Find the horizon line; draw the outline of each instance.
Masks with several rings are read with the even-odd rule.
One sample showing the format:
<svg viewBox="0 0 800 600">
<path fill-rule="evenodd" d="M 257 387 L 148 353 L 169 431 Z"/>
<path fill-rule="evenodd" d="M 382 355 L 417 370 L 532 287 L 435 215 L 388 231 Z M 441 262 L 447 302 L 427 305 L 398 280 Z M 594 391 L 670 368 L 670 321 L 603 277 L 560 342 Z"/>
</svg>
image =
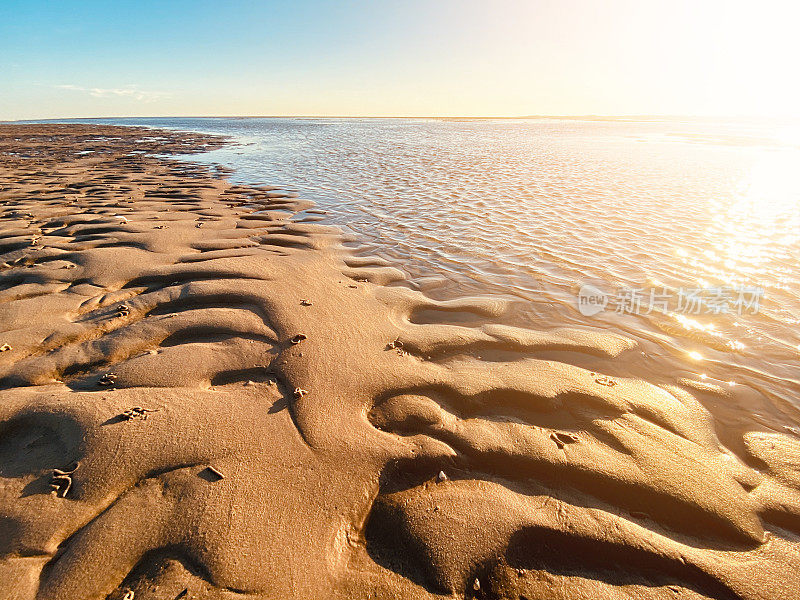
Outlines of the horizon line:
<svg viewBox="0 0 800 600">
<path fill-rule="evenodd" d="M 223 115 L 152 115 L 148 116 L 134 115 L 122 115 L 87 117 L 69 117 L 27 118 L 4 120 L 0 119 L 1 124 L 32 122 L 53 122 L 69 120 L 139 119 L 277 119 L 281 118 L 310 119 L 417 119 L 444 120 L 525 120 L 537 119 L 568 120 L 628 120 L 679 119 L 724 119 L 794 120 L 800 119 L 800 115 L 745 115 L 653 114 L 604 114 L 588 113 L 586 114 L 554 115 L 541 114 L 519 115 L 396 115 L 389 116 L 371 115 Z"/>
</svg>

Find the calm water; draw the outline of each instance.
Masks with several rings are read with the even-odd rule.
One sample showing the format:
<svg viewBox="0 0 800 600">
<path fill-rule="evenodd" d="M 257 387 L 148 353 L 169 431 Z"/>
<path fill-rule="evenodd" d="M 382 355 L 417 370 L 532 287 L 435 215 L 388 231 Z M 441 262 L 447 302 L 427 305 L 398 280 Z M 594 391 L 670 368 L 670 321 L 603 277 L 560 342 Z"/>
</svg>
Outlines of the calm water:
<svg viewBox="0 0 800 600">
<path fill-rule="evenodd" d="M 596 327 L 624 333 L 641 341 L 643 352 L 605 370 L 671 384 L 682 377 L 723 386 L 732 396 L 711 406 L 721 426 L 779 428 L 800 422 L 800 128 L 787 124 L 681 121 L 646 122 L 559 120 L 293 119 L 170 119 L 103 120 L 233 135 L 237 144 L 196 159 L 235 167 L 234 181 L 274 184 L 316 201 L 333 223 L 354 234 L 362 252 L 382 255 L 408 272 L 414 285 L 436 297 L 494 293 L 517 300 L 508 322 L 538 328 L 563 326 Z M 607 293 L 607 309 L 591 317 L 580 313 L 576 297 L 584 283 Z M 716 313 L 727 299 L 729 312 Z M 680 289 L 685 292 L 683 305 L 678 305 Z"/>
</svg>

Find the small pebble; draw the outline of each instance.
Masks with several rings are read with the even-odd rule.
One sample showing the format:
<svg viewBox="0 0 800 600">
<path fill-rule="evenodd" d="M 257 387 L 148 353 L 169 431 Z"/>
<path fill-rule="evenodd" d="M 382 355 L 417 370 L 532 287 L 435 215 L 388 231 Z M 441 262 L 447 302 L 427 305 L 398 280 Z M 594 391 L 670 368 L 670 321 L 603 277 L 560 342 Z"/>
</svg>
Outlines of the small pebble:
<svg viewBox="0 0 800 600">
<path fill-rule="evenodd" d="M 437 479 L 436 477 L 437 482 L 441 482 L 449 480 L 446 474 L 442 469 L 437 475 Z"/>
<path fill-rule="evenodd" d="M 206 469 L 211 473 L 220 480 L 224 479 L 224 475 L 218 470 L 212 466 L 210 466 Z"/>
<path fill-rule="evenodd" d="M 148 413 L 156 411 L 150 409 L 146 409 L 138 406 L 127 410 L 123 412 L 120 416 L 123 420 L 128 420 L 139 419 L 146 420 L 148 417 Z"/>
<path fill-rule="evenodd" d="M 116 373 L 110 372 L 105 374 L 98 380 L 98 384 L 102 386 L 111 386 L 115 384 L 116 378 Z"/>
<path fill-rule="evenodd" d="M 296 335 L 291 339 L 291 343 L 294 344 L 298 344 L 302 341 L 306 339 L 307 339 L 307 335 L 301 333 Z"/>
</svg>

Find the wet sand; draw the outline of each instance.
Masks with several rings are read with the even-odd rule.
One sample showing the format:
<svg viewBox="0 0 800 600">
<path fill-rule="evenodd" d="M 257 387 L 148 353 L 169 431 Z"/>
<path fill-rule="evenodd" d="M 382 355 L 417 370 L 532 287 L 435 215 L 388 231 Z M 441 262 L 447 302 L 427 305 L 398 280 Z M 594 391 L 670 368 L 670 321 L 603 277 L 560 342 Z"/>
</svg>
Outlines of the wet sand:
<svg viewBox="0 0 800 600">
<path fill-rule="evenodd" d="M 178 154 L 216 147 L 225 140 L 190 134 L 86 125 L 2 125 L 0 134 L 0 599 L 469 598 L 694 598 L 795 599 L 800 589 L 800 446 L 795 436 L 745 431 L 734 453 L 717 440 L 713 420 L 688 385 L 660 385 L 605 374 L 638 350 L 628 338 L 594 329 L 529 330 L 496 324 L 508 306 L 494 297 L 436 301 L 403 285 L 404 274 L 384 261 L 357 256 L 345 248 L 338 230 L 321 225 L 314 205 L 274 189 L 230 184 L 224 172 L 150 154 Z M 701 391 L 724 400 L 725 390 Z"/>
</svg>

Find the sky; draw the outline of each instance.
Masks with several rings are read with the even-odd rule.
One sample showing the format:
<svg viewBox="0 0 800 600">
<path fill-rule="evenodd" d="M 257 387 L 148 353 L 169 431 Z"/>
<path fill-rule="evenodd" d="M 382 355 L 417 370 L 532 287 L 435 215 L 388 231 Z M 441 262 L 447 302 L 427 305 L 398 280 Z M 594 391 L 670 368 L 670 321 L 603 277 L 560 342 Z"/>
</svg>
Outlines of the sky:
<svg viewBox="0 0 800 600">
<path fill-rule="evenodd" d="M 798 116 L 800 112 L 798 3 L 787 1 L 514 0 L 288 1 L 71 1 L 0 0 L 0 120 L 118 116 L 211 116 L 236 115 L 403 116 L 640 115 Z"/>
</svg>

